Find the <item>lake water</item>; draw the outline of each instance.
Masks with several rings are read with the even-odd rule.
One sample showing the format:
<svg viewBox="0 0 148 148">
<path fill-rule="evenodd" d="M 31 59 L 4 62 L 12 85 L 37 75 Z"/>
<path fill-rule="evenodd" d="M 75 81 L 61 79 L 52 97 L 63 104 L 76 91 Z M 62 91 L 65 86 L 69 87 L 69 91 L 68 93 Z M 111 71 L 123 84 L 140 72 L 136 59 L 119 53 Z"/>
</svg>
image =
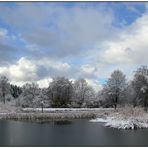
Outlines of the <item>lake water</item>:
<svg viewBox="0 0 148 148">
<path fill-rule="evenodd" d="M 98 123 L 90 122 L 87 120 L 73 120 L 71 121 L 60 121 L 44 123 L 21 122 L 19 121 L 0 121 L 0 146 L 148 146 L 148 129 L 143 129 L 142 131 L 141 129 L 133 131 L 131 130 L 121 130 L 105 127 L 104 127 L 102 123 Z"/>
</svg>

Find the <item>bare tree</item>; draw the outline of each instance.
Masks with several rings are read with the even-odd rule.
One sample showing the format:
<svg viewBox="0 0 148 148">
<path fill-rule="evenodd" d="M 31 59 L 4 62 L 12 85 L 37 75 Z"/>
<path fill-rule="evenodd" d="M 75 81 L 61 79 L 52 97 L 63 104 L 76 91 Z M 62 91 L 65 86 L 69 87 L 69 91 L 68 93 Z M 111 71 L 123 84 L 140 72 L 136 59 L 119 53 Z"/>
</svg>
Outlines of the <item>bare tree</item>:
<svg viewBox="0 0 148 148">
<path fill-rule="evenodd" d="M 39 89 L 37 84 L 35 83 L 33 83 L 29 84 L 31 83 L 27 83 L 22 87 L 22 91 L 23 91 L 20 97 L 20 102 L 21 100 L 20 104 L 21 103 L 23 107 L 33 106 L 33 102 L 37 97 L 39 94 Z"/>
<path fill-rule="evenodd" d="M 54 78 L 52 82 L 50 84 L 48 90 L 48 94 L 51 101 L 51 106 L 54 107 L 68 107 L 68 105 L 69 105 L 71 101 L 73 88 L 72 86 L 72 82 L 67 79 L 68 78 L 60 77 L 56 77 L 58 78 Z"/>
<path fill-rule="evenodd" d="M 117 106 L 119 99 L 123 98 L 124 94 L 125 96 L 126 80 L 125 75 L 119 70 L 115 70 L 111 75 L 111 76 L 108 80 L 106 85 L 105 86 L 103 90 L 105 94 L 108 98 L 112 102 L 115 109 L 117 108 Z"/>
<path fill-rule="evenodd" d="M 135 106 L 135 96 L 134 89 L 132 83 L 132 81 L 129 81 L 127 84 L 126 91 L 126 95 L 125 99 L 126 97 L 125 101 L 126 99 L 126 104 L 130 104 L 134 106 L 133 107 Z"/>
<path fill-rule="evenodd" d="M 79 105 L 79 107 L 83 107 L 82 106 L 85 100 L 86 101 L 93 99 L 95 97 L 95 93 L 92 87 L 88 85 L 88 84 L 85 79 L 78 79 L 80 80 L 76 80 L 74 83 L 74 87 L 73 85 L 74 91 L 73 98 Z"/>
</svg>

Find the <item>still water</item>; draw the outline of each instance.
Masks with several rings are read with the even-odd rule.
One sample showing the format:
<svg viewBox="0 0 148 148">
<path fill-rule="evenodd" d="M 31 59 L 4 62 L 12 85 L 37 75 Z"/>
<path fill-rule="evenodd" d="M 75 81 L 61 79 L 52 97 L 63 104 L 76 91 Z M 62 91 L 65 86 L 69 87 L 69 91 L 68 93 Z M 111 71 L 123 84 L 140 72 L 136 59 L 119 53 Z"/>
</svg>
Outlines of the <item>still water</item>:
<svg viewBox="0 0 148 148">
<path fill-rule="evenodd" d="M 74 120 L 70 121 L 59 121 L 44 123 L 21 122 L 19 121 L 0 121 L 0 146 L 148 146 L 148 129 L 138 130 L 133 131 L 129 130 L 119 130 L 111 128 L 105 127 L 104 127 L 102 123 L 98 123 L 90 122 L 87 120 Z"/>
</svg>

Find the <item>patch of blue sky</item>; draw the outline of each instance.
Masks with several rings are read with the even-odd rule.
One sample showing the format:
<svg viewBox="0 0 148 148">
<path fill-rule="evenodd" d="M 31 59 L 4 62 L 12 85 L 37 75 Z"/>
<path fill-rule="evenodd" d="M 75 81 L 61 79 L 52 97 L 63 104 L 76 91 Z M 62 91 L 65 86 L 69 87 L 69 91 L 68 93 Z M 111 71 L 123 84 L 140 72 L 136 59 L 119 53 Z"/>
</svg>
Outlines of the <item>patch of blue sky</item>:
<svg viewBox="0 0 148 148">
<path fill-rule="evenodd" d="M 113 25 L 116 27 L 121 27 L 126 26 L 131 24 L 144 13 L 146 9 L 145 8 L 145 3 L 139 2 L 141 3 L 137 2 L 135 3 L 133 2 L 111 2 L 113 3 L 108 3 L 108 7 L 112 9 L 113 12 L 115 17 L 113 18 L 115 19 Z"/>
<path fill-rule="evenodd" d="M 114 14 L 114 20 L 113 25 L 116 27 L 121 27 L 132 24 L 132 23 L 144 13 L 146 9 L 145 8 L 145 3 L 139 2 L 57 2 L 55 3 L 51 3 L 55 6 L 61 6 L 67 8 L 79 7 L 84 8 L 91 8 L 89 7 L 100 10 L 100 9 L 109 10 L 107 11 L 111 10 Z M 49 5 L 50 7 L 50 2 Z M 53 6 L 52 4 L 51 6 Z"/>
<path fill-rule="evenodd" d="M 107 78 L 99 78 L 97 79 L 99 83 L 99 84 L 104 85 L 107 83 Z"/>
<path fill-rule="evenodd" d="M 81 8 L 84 7 L 84 8 L 89 7 L 99 7 L 96 5 L 103 2 L 76 2 L 72 1 L 66 2 L 58 1 L 60 2 L 40 2 L 34 3 L 38 6 L 47 6 L 51 7 L 55 6 L 56 7 L 61 6 L 66 8 L 81 7 Z"/>
<path fill-rule="evenodd" d="M 14 28 L 13 25 L 5 23 L 2 19 L 0 16 L 0 28 L 5 29 L 9 32 L 7 32 L 9 36 L 10 35 L 13 36 L 11 35 L 15 36 L 19 34 L 20 32 L 18 28 Z"/>
<path fill-rule="evenodd" d="M 79 7 L 83 8 L 92 7 L 96 8 L 99 6 L 97 5 L 103 2 L 72 2 L 68 3 L 70 2 L 66 2 L 65 1 L 64 6 L 70 8 L 75 7 Z"/>
<path fill-rule="evenodd" d="M 17 6 L 17 3 L 15 2 L 0 2 L 0 8 L 2 6 L 3 7 L 4 6 L 13 7 Z"/>
</svg>

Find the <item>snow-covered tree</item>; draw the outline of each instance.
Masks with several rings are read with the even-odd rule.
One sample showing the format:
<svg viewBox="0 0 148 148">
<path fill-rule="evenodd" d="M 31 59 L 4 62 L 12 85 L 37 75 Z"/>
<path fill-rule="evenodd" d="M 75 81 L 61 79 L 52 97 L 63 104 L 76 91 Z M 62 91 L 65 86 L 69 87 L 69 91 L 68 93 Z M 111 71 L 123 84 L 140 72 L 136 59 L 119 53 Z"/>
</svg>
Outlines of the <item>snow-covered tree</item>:
<svg viewBox="0 0 148 148">
<path fill-rule="evenodd" d="M 109 103 L 113 105 L 116 110 L 117 105 L 119 101 L 119 100 L 123 99 L 123 98 L 125 95 L 126 85 L 127 87 L 126 83 L 126 79 L 124 74 L 119 70 L 115 70 L 111 75 L 111 76 L 108 80 L 106 85 L 105 85 L 103 89 L 103 93 L 109 102 Z"/>
<path fill-rule="evenodd" d="M 93 88 L 90 86 L 88 84 L 85 79 L 78 79 L 80 80 L 76 80 L 74 83 L 73 88 L 74 89 L 73 94 L 73 100 L 77 102 L 79 105 L 79 107 L 83 107 L 82 105 L 85 103 L 89 103 L 87 102 L 94 100 L 95 96 L 95 92 Z"/>
<path fill-rule="evenodd" d="M 148 105 L 148 70 L 147 66 L 141 66 L 140 69 L 139 67 L 135 73 L 134 78 L 132 82 L 133 90 L 134 88 L 135 98 L 134 103 L 135 107 L 137 105 L 141 105 L 145 107 L 147 107 Z"/>
<path fill-rule="evenodd" d="M 6 99 L 6 95 L 10 95 L 11 87 L 10 89 L 10 84 L 8 78 L 4 76 L 1 76 L 0 79 L 0 95 L 1 99 L 4 103 L 5 105 Z"/>
<path fill-rule="evenodd" d="M 25 83 L 27 84 L 23 85 L 22 90 L 22 94 L 20 96 L 19 101 L 20 99 L 20 103 L 23 107 L 27 107 L 32 106 L 33 108 L 33 103 L 36 98 L 39 94 L 39 88 L 37 83 Z"/>
<path fill-rule="evenodd" d="M 99 92 L 98 93 L 97 97 L 98 97 L 101 103 L 101 106 L 104 107 L 113 107 L 113 102 L 109 92 L 109 88 L 108 90 L 107 85 L 104 85 L 103 89 Z"/>
<path fill-rule="evenodd" d="M 52 82 L 49 84 L 48 93 L 49 98 L 51 101 L 51 106 L 54 107 L 68 107 L 71 101 L 73 89 L 72 84 L 73 83 L 66 78 L 62 77 L 56 77 L 58 78 L 54 78 Z"/>
<path fill-rule="evenodd" d="M 131 79 L 127 84 L 125 98 L 125 104 L 133 105 L 134 108 L 136 104 L 136 97 L 133 85 L 133 81 Z"/>
<path fill-rule="evenodd" d="M 50 101 L 47 94 L 47 89 L 45 88 L 41 88 L 43 89 L 39 88 L 38 91 L 39 91 L 36 96 L 34 100 L 33 101 L 33 106 L 36 107 L 41 107 L 42 104 L 44 108 L 49 107 L 50 107 Z"/>
</svg>

